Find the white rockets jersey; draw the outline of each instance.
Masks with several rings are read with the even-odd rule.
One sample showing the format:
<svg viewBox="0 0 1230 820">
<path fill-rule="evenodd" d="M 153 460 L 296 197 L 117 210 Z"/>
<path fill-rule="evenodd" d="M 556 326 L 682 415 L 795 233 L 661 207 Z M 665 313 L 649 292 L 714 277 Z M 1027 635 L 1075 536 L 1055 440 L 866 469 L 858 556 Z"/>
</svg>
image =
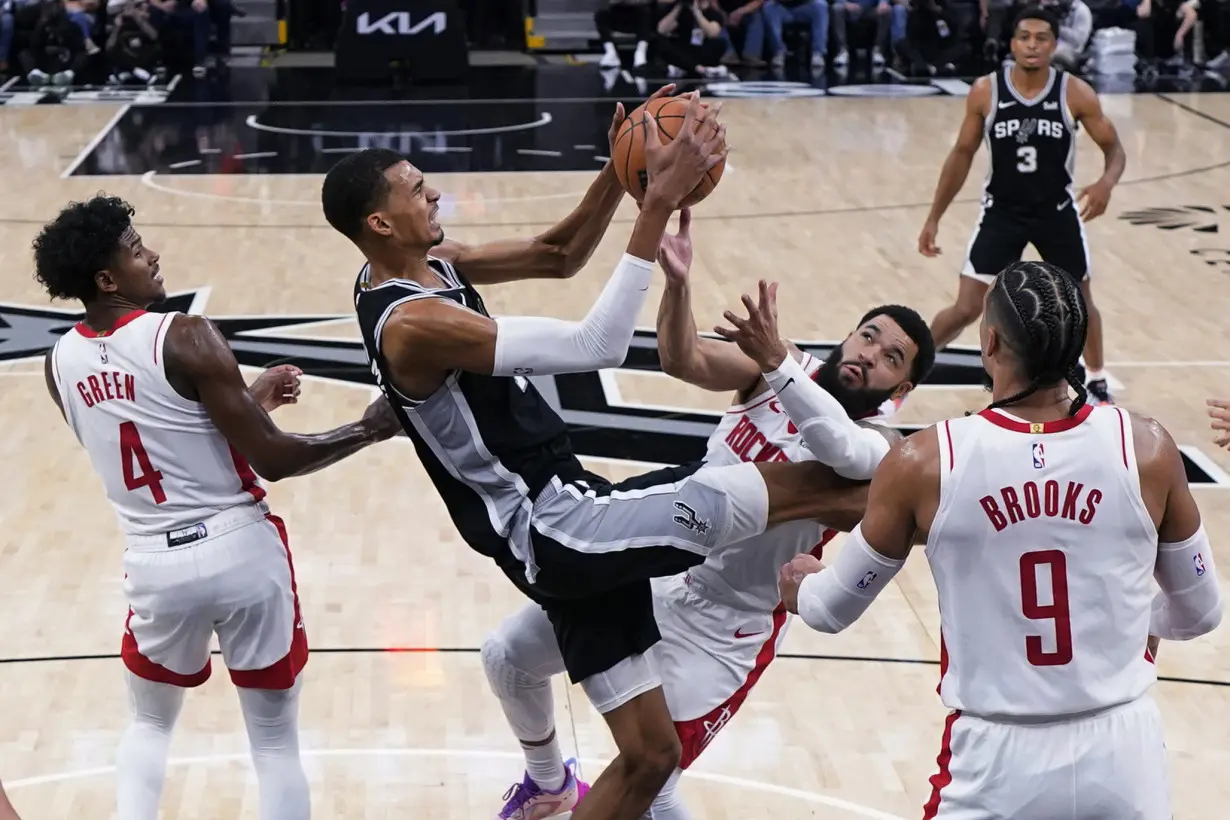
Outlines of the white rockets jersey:
<svg viewBox="0 0 1230 820">
<path fill-rule="evenodd" d="M 925 548 L 937 588 L 941 619 L 941 698 L 947 707 L 978 715 L 1049 718 L 1104 708 L 1138 699 L 1156 680 L 1154 665 L 1146 653 L 1159 537 L 1141 496 L 1130 416 L 1118 407 L 1084 407 L 1072 418 L 1043 424 L 1026 422 L 996 409 L 939 423 L 940 504 Z"/>
<path fill-rule="evenodd" d="M 53 375 L 68 422 L 85 448 L 115 510 L 124 533 L 135 535 L 157 534 L 187 528 L 223 510 L 263 499 L 265 491 L 247 462 L 214 427 L 202 405 L 179 396 L 165 377 L 163 349 L 165 337 L 176 315 L 136 311 L 120 319 L 112 330 L 101 335 L 80 323 L 57 342 L 52 354 Z"/>
<path fill-rule="evenodd" d="M 691 569 L 685 577 L 686 584 L 704 595 L 748 610 L 771 612 L 781 603 L 777 580 L 779 568 L 798 554 L 818 550 L 837 533 L 813 521 L 796 521 L 775 526 L 762 535 L 713 551 L 704 563 Z M 731 406 L 707 442 L 706 462 L 715 465 L 729 465 L 741 462 L 790 461 L 815 460 L 770 388 L 747 402 Z M 814 376 L 822 362 L 805 353 L 800 363 L 809 376 Z"/>
</svg>

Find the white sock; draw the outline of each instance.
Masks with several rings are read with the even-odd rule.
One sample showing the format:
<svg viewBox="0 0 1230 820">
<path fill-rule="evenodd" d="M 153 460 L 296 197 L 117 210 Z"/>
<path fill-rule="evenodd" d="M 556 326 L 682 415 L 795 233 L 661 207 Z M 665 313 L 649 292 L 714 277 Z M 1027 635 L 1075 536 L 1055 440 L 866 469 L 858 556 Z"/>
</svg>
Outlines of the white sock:
<svg viewBox="0 0 1230 820">
<path fill-rule="evenodd" d="M 1087 368 L 1086 371 L 1086 383 L 1094 381 L 1106 379 L 1106 373 L 1102 370 L 1095 370 Z"/>
<path fill-rule="evenodd" d="M 557 791 L 564 785 L 567 775 L 556 734 L 552 732 L 551 738 L 548 742 L 538 745 L 529 745 L 523 742 L 522 746 L 526 761 L 526 770 L 531 779 L 542 789 L 548 791 Z"/>
<path fill-rule="evenodd" d="M 692 820 L 692 816 L 683 803 L 677 792 L 678 781 L 681 775 L 681 770 L 676 769 L 662 788 L 652 804 L 648 812 L 644 815 L 643 820 Z"/>
<path fill-rule="evenodd" d="M 117 753 L 116 778 L 118 817 L 128 820 L 156 820 L 164 784 L 170 743 L 173 729 L 183 704 L 185 690 L 171 685 L 144 680 L 126 671 L 132 720 L 122 737 Z"/>
<path fill-rule="evenodd" d="M 604 45 L 604 51 L 606 55 L 618 58 L 618 53 L 614 43 L 610 42 L 606 42 Z"/>
<path fill-rule="evenodd" d="M 301 677 L 290 690 L 238 689 L 239 697 L 259 786 L 261 820 L 309 820 L 311 814 L 309 785 L 300 760 L 297 725 Z"/>
</svg>

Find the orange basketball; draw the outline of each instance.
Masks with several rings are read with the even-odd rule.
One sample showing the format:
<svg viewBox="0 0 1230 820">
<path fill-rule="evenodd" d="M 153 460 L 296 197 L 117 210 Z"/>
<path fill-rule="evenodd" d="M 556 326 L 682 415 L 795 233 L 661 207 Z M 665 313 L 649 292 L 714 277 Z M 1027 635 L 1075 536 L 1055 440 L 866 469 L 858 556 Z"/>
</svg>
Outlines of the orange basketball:
<svg viewBox="0 0 1230 820">
<path fill-rule="evenodd" d="M 652 100 L 635 109 L 624 121 L 619 131 L 613 148 L 612 159 L 617 176 L 623 188 L 639 202 L 643 202 L 648 182 L 644 152 L 646 131 L 644 123 L 647 117 L 655 116 L 661 142 L 666 143 L 674 139 L 682 127 L 690 101 L 686 98 L 666 97 Z M 681 203 L 680 207 L 689 207 L 701 201 L 711 193 L 721 179 L 725 164 L 724 159 L 708 171 L 690 195 Z"/>
</svg>

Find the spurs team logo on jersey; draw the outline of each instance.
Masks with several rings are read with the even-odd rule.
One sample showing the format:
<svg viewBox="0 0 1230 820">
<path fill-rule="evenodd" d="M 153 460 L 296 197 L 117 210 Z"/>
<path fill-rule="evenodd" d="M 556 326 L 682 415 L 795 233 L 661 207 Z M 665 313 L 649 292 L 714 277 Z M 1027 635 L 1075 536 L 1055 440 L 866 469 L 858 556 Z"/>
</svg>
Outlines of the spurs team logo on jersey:
<svg viewBox="0 0 1230 820">
<path fill-rule="evenodd" d="M 701 535 L 707 534 L 711 528 L 711 524 L 700 518 L 692 507 L 677 500 L 672 506 L 681 513 L 672 517 L 673 521 L 682 527 Z"/>
<path fill-rule="evenodd" d="M 1028 143 L 1033 136 L 1057 139 L 1064 139 L 1067 135 L 1066 126 L 1061 122 L 1030 117 L 1021 119 L 999 120 L 994 123 L 993 133 L 994 139 L 1005 139 L 1012 138 L 1018 143 L 1023 145 Z"/>
<path fill-rule="evenodd" d="M 704 457 L 709 436 L 725 415 L 702 411 L 638 407 L 611 397 L 599 373 L 585 373 L 533 378 L 538 388 L 569 426 L 574 447 L 579 455 L 660 464 L 682 464 Z M 295 334 L 295 328 L 354 321 L 350 314 L 291 315 L 211 316 L 242 366 L 264 368 L 290 362 L 316 378 L 368 388 L 377 384 L 360 340 Z M 82 311 L 0 303 L 0 362 L 41 362 L 48 349 L 84 316 Z M 942 352 L 926 384 L 957 389 L 980 389 L 984 374 L 979 350 L 957 348 Z M 622 370 L 660 372 L 656 331 L 642 329 L 636 331 Z M 1230 487 L 1230 479 L 1195 447 L 1183 445 L 1181 449 L 1190 484 Z M 152 310 L 203 314 L 208 291 L 177 292 Z M 833 350 L 835 342 L 796 342 L 801 349 L 821 360 Z M 920 425 L 895 425 L 904 436 L 917 431 Z M 761 451 L 748 447 L 753 458 Z M 775 414 L 781 406 L 768 408 Z"/>
</svg>

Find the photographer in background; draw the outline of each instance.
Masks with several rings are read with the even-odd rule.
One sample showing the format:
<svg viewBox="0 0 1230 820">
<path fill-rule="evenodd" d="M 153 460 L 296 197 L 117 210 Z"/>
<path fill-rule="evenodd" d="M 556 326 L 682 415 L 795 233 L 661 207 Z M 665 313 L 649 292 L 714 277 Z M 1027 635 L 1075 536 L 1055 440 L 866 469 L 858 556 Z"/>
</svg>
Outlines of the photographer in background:
<svg viewBox="0 0 1230 820">
<path fill-rule="evenodd" d="M 729 43 L 724 33 L 725 15 L 715 0 L 678 0 L 658 23 L 657 53 L 668 66 L 668 75 L 675 76 L 685 73 L 700 74 L 706 76 L 722 76 L 727 72 L 721 62 Z"/>
<path fill-rule="evenodd" d="M 135 79 L 146 84 L 155 76 L 159 68 L 161 49 L 157 30 L 150 20 L 148 0 L 121 0 L 109 7 L 113 13 L 106 49 L 111 71 L 110 82 L 120 84 L 126 84 Z"/>
<path fill-rule="evenodd" d="M 1088 5 L 1082 0 L 1066 0 L 1053 4 L 1045 4 L 1061 22 L 1057 45 L 1053 57 L 1053 62 L 1059 67 L 1070 72 L 1076 72 L 1081 64 L 1082 58 L 1093 31 L 1093 15 Z"/>
</svg>

